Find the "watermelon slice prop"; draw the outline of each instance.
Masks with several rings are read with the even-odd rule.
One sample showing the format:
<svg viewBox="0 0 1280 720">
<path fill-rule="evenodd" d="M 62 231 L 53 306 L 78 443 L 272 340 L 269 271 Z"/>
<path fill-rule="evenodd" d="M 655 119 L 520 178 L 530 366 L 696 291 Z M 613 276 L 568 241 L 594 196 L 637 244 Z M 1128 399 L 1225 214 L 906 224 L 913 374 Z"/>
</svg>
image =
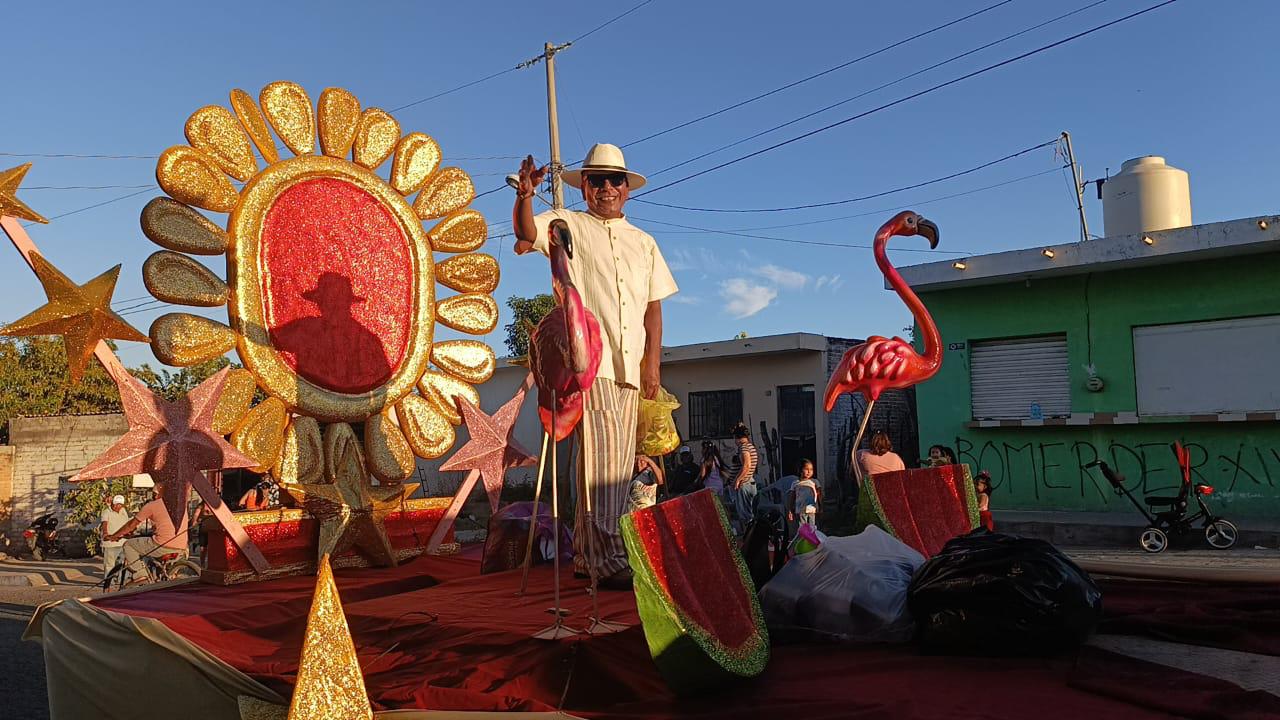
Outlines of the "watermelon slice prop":
<svg viewBox="0 0 1280 720">
<path fill-rule="evenodd" d="M 862 486 L 855 527 L 859 533 L 869 525 L 876 525 L 925 556 L 932 557 L 952 538 L 966 534 L 979 525 L 978 505 L 968 465 L 958 464 L 937 467 L 880 473 L 867 478 Z"/>
<path fill-rule="evenodd" d="M 637 606 L 650 652 L 664 680 L 678 695 L 687 696 L 705 690 L 722 688 L 726 681 L 757 676 L 763 671 L 769 659 L 769 639 L 755 588 L 734 539 L 724 510 L 712 490 L 704 490 L 622 516 L 621 527 L 633 574 Z"/>
</svg>

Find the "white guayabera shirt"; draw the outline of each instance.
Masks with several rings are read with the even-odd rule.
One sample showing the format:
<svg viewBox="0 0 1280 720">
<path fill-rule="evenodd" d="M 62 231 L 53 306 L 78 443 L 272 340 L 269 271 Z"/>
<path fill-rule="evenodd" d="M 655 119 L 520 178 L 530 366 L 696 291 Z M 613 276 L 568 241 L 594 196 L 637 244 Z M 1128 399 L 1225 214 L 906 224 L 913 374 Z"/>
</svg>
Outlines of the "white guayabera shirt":
<svg viewBox="0 0 1280 720">
<path fill-rule="evenodd" d="M 569 263 L 569 277 L 600 324 L 604 354 L 597 376 L 635 387 L 640 387 L 640 363 L 643 357 L 645 341 L 644 315 L 649 302 L 665 299 L 679 290 L 654 238 L 624 219 L 602 219 L 589 213 L 558 209 L 542 213 L 534 217 L 537 233 L 534 248 L 546 255 L 549 251 L 549 226 L 552 220 L 561 219 L 567 223 L 573 238 L 574 257 Z"/>
</svg>

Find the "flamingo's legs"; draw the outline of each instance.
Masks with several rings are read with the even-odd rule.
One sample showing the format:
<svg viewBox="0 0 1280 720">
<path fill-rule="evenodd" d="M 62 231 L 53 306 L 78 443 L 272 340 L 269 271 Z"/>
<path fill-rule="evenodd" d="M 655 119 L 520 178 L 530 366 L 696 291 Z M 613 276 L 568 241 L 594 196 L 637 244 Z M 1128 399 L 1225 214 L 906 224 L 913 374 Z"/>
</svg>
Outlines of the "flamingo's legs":
<svg viewBox="0 0 1280 720">
<path fill-rule="evenodd" d="M 538 468 L 535 484 L 535 493 L 523 564 L 521 584 L 518 595 L 523 596 L 526 592 L 532 556 L 532 552 L 535 536 L 535 531 L 540 513 L 540 495 L 542 487 L 542 482 L 548 448 L 549 433 L 544 432 L 543 436 Z M 559 536 L 553 539 L 555 551 L 558 556 L 559 550 Z"/>
<path fill-rule="evenodd" d="M 864 410 L 863 416 L 856 436 L 852 445 L 852 462 L 854 471 L 854 475 L 859 491 L 863 484 L 862 470 L 858 461 L 857 453 L 862 439 L 865 433 L 871 413 L 876 401 L 874 400 L 869 400 Z"/>
</svg>

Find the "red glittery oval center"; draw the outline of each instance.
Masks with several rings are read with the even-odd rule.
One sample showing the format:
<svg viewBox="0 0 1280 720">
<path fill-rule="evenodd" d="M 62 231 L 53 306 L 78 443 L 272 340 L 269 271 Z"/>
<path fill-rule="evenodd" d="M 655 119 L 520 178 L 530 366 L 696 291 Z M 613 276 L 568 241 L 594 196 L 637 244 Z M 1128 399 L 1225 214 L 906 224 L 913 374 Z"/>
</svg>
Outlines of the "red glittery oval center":
<svg viewBox="0 0 1280 720">
<path fill-rule="evenodd" d="M 268 211 L 261 232 L 260 282 L 263 295 L 265 321 L 272 341 L 285 363 L 306 380 L 326 389 L 347 394 L 374 390 L 391 378 L 404 358 L 413 322 L 413 260 L 407 238 L 390 210 L 369 193 L 347 181 L 330 177 L 302 181 L 279 194 Z"/>
</svg>

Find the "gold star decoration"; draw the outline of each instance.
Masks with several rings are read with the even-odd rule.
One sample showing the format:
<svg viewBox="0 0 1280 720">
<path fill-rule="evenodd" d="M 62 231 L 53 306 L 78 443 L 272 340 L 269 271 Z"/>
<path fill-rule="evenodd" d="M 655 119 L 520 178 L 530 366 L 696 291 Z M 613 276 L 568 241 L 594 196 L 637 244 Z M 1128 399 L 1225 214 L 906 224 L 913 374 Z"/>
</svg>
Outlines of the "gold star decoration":
<svg viewBox="0 0 1280 720">
<path fill-rule="evenodd" d="M 31 162 L 20 166 L 0 171 L 0 216 L 9 216 L 41 223 L 48 223 L 48 220 L 36 212 L 16 197 L 16 192 L 26 173 L 31 168 Z"/>
<path fill-rule="evenodd" d="M 348 720 L 372 720 L 373 715 L 357 656 L 327 555 L 320 558 L 312 605 L 310 610 L 294 689 L 287 716 L 289 720 L 326 720 L 333 717 Z"/>
<path fill-rule="evenodd" d="M 511 468 L 537 464 L 537 458 L 522 447 L 511 435 L 526 394 L 522 387 L 516 394 L 492 415 L 488 415 L 462 397 L 456 398 L 470 436 L 469 441 L 446 462 L 440 466 L 440 471 L 478 470 L 489 497 L 492 511 L 497 511 L 506 471 Z"/>
<path fill-rule="evenodd" d="M 335 555 L 354 547 L 379 566 L 396 566 L 397 559 L 384 525 L 386 516 L 400 509 L 404 496 L 413 491 L 413 487 L 401 485 L 373 486 L 369 484 L 360 443 L 347 423 L 334 423 L 325 428 L 325 471 L 327 483 L 305 484 L 286 483 L 283 489 L 320 522 L 318 556 Z"/>
<path fill-rule="evenodd" d="M 38 253 L 32 252 L 30 256 L 32 267 L 48 298 L 48 303 L 1 329 L 0 335 L 17 336 L 62 335 L 69 371 L 73 383 L 79 381 L 99 341 L 106 338 L 144 342 L 149 342 L 149 338 L 135 329 L 109 308 L 121 265 L 116 266 L 82 285 L 77 285 Z M 0 194 L 0 209 L 3 209 L 4 196 Z"/>
</svg>

